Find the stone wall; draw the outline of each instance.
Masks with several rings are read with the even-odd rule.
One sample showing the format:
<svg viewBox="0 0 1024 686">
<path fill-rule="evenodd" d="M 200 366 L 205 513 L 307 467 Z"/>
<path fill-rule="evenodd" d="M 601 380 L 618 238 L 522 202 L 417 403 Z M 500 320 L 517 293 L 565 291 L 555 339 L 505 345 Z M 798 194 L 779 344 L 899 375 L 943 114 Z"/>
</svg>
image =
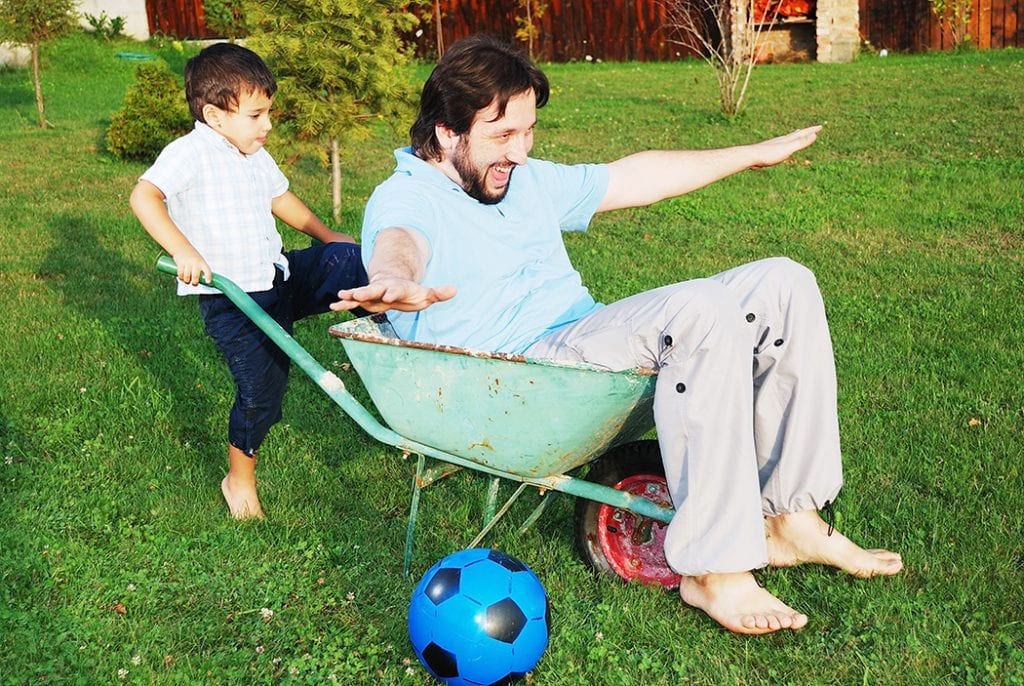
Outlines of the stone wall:
<svg viewBox="0 0 1024 686">
<path fill-rule="evenodd" d="M 800 12 L 806 12 L 805 16 L 773 14 L 779 0 L 732 0 L 731 29 L 733 40 L 741 41 L 752 33 L 744 30 L 748 16 L 775 18 L 771 25 L 762 25 L 754 53 L 758 62 L 781 62 L 814 60 L 827 63 L 848 62 L 854 60 L 860 50 L 859 0 L 819 0 L 815 3 L 803 3 Z M 741 45 L 737 50 L 738 54 L 751 54 Z"/>
<path fill-rule="evenodd" d="M 816 36 L 817 40 L 817 61 L 831 63 L 852 61 L 858 54 L 860 47 L 859 20 L 859 0 L 817 0 Z"/>
</svg>

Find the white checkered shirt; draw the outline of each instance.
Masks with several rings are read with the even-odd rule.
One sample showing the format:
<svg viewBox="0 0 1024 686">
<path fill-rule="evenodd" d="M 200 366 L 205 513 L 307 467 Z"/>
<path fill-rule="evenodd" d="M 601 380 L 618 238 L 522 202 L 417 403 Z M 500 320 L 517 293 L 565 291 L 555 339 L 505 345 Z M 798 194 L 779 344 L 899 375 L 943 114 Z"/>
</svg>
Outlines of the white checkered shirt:
<svg viewBox="0 0 1024 686">
<path fill-rule="evenodd" d="M 229 141 L 206 125 L 197 121 L 193 131 L 166 146 L 152 166 L 141 177 L 161 190 L 165 196 L 170 217 L 216 273 L 226 276 L 247 292 L 265 291 L 272 287 L 276 265 L 280 265 L 288 277 L 288 262 L 282 253 L 283 244 L 271 210 L 271 201 L 288 190 L 288 181 L 269 154 L 262 148 L 252 155 L 244 155 Z M 178 295 L 218 292 L 206 286 L 192 286 L 178 281 Z"/>
</svg>

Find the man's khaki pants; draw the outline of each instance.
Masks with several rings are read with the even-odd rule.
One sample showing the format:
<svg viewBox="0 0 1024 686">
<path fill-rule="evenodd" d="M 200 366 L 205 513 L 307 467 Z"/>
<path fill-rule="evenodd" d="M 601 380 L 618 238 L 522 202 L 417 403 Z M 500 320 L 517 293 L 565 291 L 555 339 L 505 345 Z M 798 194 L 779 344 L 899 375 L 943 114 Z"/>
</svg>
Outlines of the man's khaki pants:
<svg viewBox="0 0 1024 686">
<path fill-rule="evenodd" d="M 750 570 L 768 564 L 763 516 L 822 508 L 841 489 L 842 477 L 833 354 L 823 303 L 812 272 L 787 258 L 772 258 L 744 265 L 715 276 L 662 287 L 615 302 L 532 345 L 526 355 L 589 363 L 617 371 L 636 367 L 659 368 L 653 410 L 667 479 L 677 513 L 669 527 L 665 547 L 668 562 L 678 573 L 689 576 Z"/>
</svg>

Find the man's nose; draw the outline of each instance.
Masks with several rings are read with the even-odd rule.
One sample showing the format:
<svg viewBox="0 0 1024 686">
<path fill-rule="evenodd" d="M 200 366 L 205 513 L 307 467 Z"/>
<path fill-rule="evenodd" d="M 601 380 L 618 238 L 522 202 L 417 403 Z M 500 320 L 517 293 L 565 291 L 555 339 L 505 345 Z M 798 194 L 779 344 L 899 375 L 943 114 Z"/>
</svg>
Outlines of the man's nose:
<svg viewBox="0 0 1024 686">
<path fill-rule="evenodd" d="M 526 163 L 529 150 L 529 147 L 525 136 L 516 136 L 511 139 L 506 156 L 509 161 L 520 165 Z"/>
</svg>

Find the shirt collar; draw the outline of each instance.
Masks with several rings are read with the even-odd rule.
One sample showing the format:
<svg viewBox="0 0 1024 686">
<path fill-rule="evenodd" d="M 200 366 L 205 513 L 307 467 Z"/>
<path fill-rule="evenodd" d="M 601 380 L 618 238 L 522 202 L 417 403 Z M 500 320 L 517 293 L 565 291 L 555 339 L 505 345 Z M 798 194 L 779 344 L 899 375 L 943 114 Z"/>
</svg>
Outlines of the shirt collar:
<svg viewBox="0 0 1024 686">
<path fill-rule="evenodd" d="M 394 153 L 397 162 L 396 171 L 446 189 L 455 190 L 464 192 L 460 185 L 455 182 L 435 166 L 417 156 L 412 147 L 398 148 Z"/>
<path fill-rule="evenodd" d="M 450 178 L 439 169 L 416 155 L 412 147 L 398 148 L 394 152 L 397 164 L 396 172 L 408 175 L 446 190 L 457 192 L 472 202 L 479 202 L 469 196 L 461 186 Z M 507 195 L 502 201 L 493 205 L 486 205 L 506 217 L 509 213 L 509 199 Z"/>
<path fill-rule="evenodd" d="M 194 125 L 194 129 L 203 140 L 207 141 L 213 145 L 218 146 L 235 154 L 240 154 L 239 149 L 225 137 L 206 124 L 197 120 Z M 249 156 L 242 153 L 245 158 Z"/>
</svg>

